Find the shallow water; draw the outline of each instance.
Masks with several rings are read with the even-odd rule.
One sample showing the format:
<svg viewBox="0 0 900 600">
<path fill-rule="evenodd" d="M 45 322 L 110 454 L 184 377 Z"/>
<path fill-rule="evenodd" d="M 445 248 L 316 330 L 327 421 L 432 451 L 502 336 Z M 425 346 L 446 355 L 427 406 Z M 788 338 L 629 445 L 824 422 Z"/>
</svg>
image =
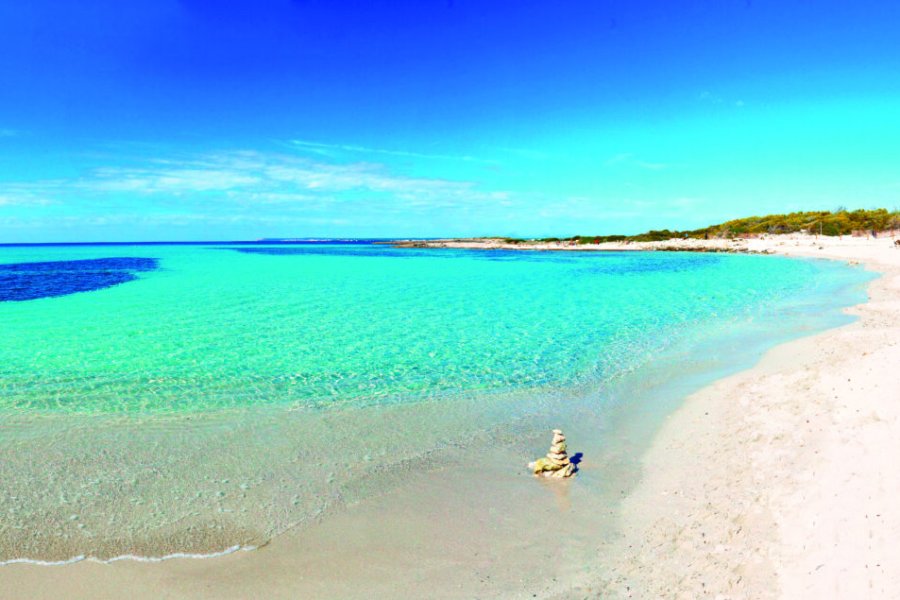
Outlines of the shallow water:
<svg viewBox="0 0 900 600">
<path fill-rule="evenodd" d="M 690 383 L 742 365 L 775 342 L 847 321 L 837 308 L 858 302 L 869 275 L 836 263 L 741 255 L 661 253 L 546 253 L 415 250 L 368 245 L 212 246 L 88 246 L 0 248 L 0 274 L 15 273 L 16 285 L 0 304 L 0 446 L 5 460 L 0 463 L 0 559 L 64 560 L 78 555 L 111 556 L 217 552 L 235 545 L 258 545 L 288 527 L 395 486 L 410 472 L 441 467 L 482 447 L 515 448 L 547 424 L 586 411 L 596 428 L 621 407 L 658 418 Z M 605 451 L 616 452 L 615 431 L 602 443 Z"/>
</svg>

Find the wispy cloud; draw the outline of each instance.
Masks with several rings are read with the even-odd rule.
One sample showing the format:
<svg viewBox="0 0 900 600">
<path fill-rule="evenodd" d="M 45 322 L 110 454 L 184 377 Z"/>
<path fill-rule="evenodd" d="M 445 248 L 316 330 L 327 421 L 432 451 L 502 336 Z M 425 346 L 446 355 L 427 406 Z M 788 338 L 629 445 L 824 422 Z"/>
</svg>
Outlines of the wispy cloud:
<svg viewBox="0 0 900 600">
<path fill-rule="evenodd" d="M 121 169 L 113 168 L 97 169 L 91 178 L 77 182 L 77 187 L 95 191 L 155 193 L 170 193 L 174 194 L 229 190 L 260 183 L 260 178 L 233 170 L 220 168 L 187 167 L 189 168 L 137 169 Z"/>
<path fill-rule="evenodd" d="M 546 160 L 554 157 L 551 153 L 530 148 L 502 147 L 497 150 L 508 153 L 517 157 L 533 160 Z"/>
<path fill-rule="evenodd" d="M 413 176 L 378 162 L 343 162 L 279 153 L 252 151 L 231 151 L 140 159 L 120 158 L 117 164 L 110 159 L 76 177 L 0 183 L 0 234 L 4 228 L 13 236 L 32 238 L 40 232 L 72 232 L 44 236 L 76 237 L 87 231 L 102 239 L 127 237 L 139 229 L 157 231 L 159 237 L 209 235 L 211 231 L 231 231 L 243 235 L 345 235 L 350 231 L 395 235 L 477 235 L 518 230 L 526 234 L 537 231 L 570 230 L 573 224 L 595 231 L 616 229 L 611 220 L 637 218 L 645 208 L 638 203 L 625 204 L 603 194 L 574 197 L 537 191 L 496 189 L 476 181 L 438 177 Z M 624 153 L 610 158 L 606 163 L 647 169 L 665 168 Z"/>
<path fill-rule="evenodd" d="M 13 184 L 0 185 L 0 207 L 27 206 L 43 206 L 55 204 L 55 202 L 52 198 L 52 193 L 48 193 L 53 186 L 53 182 L 46 182 L 38 184 L 19 183 Z"/>
<path fill-rule="evenodd" d="M 719 105 L 730 105 L 737 108 L 743 108 L 745 105 L 745 101 L 741 99 L 730 100 L 720 95 L 704 89 L 703 91 L 699 92 L 696 97 L 698 101 L 705 103 Z"/>
<path fill-rule="evenodd" d="M 281 215 L 225 215 L 210 213 L 183 213 L 171 212 L 159 214 L 123 213 L 110 215 L 60 216 L 43 217 L 39 219 L 31 219 L 14 216 L 6 217 L 0 215 L 0 227 L 20 229 L 49 228 L 73 228 L 131 226 L 136 224 L 153 227 L 200 225 L 204 226 L 253 224 L 267 226 L 298 222 L 297 217 Z M 302 223 L 329 225 L 347 225 L 351 221 L 341 218 L 310 217 L 302 219 Z"/>
<path fill-rule="evenodd" d="M 140 222 L 163 218 L 172 223 L 208 222 L 212 224 L 227 222 L 267 223 L 294 220 L 335 223 L 339 216 L 350 214 L 360 218 L 374 214 L 428 214 L 440 210 L 460 210 L 481 206 L 503 207 L 511 204 L 510 193 L 498 190 L 483 190 L 476 182 L 402 175 L 378 163 L 360 162 L 340 164 L 288 155 L 245 151 L 234 151 L 177 158 L 149 159 L 125 166 L 106 166 L 95 168 L 76 178 L 0 183 L 0 209 L 39 205 L 56 206 L 55 212 L 41 215 L 45 223 L 50 216 L 58 226 L 81 220 L 87 225 L 110 224 L 120 219 L 129 220 L 140 214 Z M 8 226 L 28 221 L 28 215 L 20 212 L 1 214 Z"/>
<path fill-rule="evenodd" d="M 9 137 L 13 137 L 19 134 L 16 130 L 5 128 L 0 128 L 0 138 Z"/>
<path fill-rule="evenodd" d="M 697 100 L 708 103 L 716 104 L 720 104 L 723 102 L 723 98 L 719 95 L 712 92 L 708 90 L 703 90 L 697 94 Z"/>
<path fill-rule="evenodd" d="M 232 152 L 206 155 L 179 160 L 165 159 L 149 159 L 140 166 L 111 166 L 95 168 L 79 178 L 64 180 L 60 179 L 0 184 L 0 197 L 10 200 L 56 195 L 69 191 L 100 194 L 134 194 L 176 196 L 195 194 L 207 195 L 216 193 L 223 198 L 238 198 L 243 194 L 268 201 L 303 201 L 325 194 L 360 192 L 388 193 L 400 198 L 430 197 L 437 195 L 502 199 L 503 193 L 486 194 L 478 191 L 476 183 L 436 178 L 414 177 L 393 173 L 382 165 L 374 163 L 335 164 L 284 155 L 252 152 Z"/>
<path fill-rule="evenodd" d="M 466 155 L 457 155 L 434 153 L 426 153 L 413 151 L 377 148 L 348 144 L 332 144 L 296 139 L 290 142 L 293 147 L 313 153 L 329 156 L 333 156 L 337 153 L 345 153 L 369 155 L 380 155 L 410 158 L 484 163 L 489 164 L 495 162 Z"/>
</svg>

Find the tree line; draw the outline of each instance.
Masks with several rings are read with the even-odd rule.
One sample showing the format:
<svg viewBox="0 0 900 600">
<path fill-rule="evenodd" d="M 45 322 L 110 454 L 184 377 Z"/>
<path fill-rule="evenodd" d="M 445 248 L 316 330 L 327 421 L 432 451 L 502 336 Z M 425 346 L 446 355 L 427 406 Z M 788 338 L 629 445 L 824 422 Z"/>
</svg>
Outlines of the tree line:
<svg viewBox="0 0 900 600">
<path fill-rule="evenodd" d="M 847 235 L 863 232 L 879 232 L 900 229 L 900 211 L 890 211 L 885 208 L 850 210 L 840 208 L 834 211 L 808 211 L 741 218 L 695 230 L 652 230 L 636 235 L 578 235 L 566 238 L 549 237 L 529 241 L 554 242 L 572 242 L 582 244 L 629 241 L 641 242 L 650 241 L 663 241 L 675 238 L 726 238 L 772 234 L 780 234 L 804 232 L 832 236 Z M 506 238 L 507 243 L 522 243 L 529 240 Z"/>
</svg>

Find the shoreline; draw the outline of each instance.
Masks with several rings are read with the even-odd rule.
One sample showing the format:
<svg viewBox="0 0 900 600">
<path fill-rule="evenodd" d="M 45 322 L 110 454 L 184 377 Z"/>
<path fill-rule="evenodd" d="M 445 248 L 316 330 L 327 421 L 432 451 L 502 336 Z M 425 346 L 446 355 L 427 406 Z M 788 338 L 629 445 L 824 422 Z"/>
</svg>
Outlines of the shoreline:
<svg viewBox="0 0 900 600">
<path fill-rule="evenodd" d="M 783 234 L 764 234 L 752 237 L 698 239 L 690 238 L 675 238 L 667 240 L 640 242 L 627 241 L 580 244 L 568 241 L 547 242 L 533 241 L 510 242 L 503 238 L 452 238 L 428 240 L 400 240 L 378 243 L 406 249 L 440 249 L 495 250 L 552 252 L 635 252 L 640 251 L 733 253 L 740 254 L 782 254 L 786 256 L 800 256 L 790 253 L 789 247 L 806 245 L 821 249 L 832 246 L 836 241 L 840 244 L 860 242 L 868 243 L 894 239 L 896 231 L 882 232 L 882 238 L 847 236 L 834 237 L 809 235 L 805 233 Z"/>
<path fill-rule="evenodd" d="M 130 554 L 117 555 L 107 559 L 102 559 L 95 556 L 79 555 L 68 559 L 53 561 L 25 558 L 17 558 L 4 561 L 0 561 L 0 568 L 16 564 L 33 565 L 43 567 L 61 567 L 76 564 L 82 562 L 92 562 L 107 565 L 123 561 L 130 561 L 148 563 L 159 563 L 171 560 L 186 559 L 202 560 L 219 558 L 237 552 L 258 550 L 259 546 L 247 546 L 235 545 L 219 551 L 201 554 L 180 552 L 161 556 L 146 556 Z"/>
<path fill-rule="evenodd" d="M 708 426 L 710 420 L 706 415 L 690 428 L 681 427 L 698 409 L 693 407 L 701 405 L 696 399 L 712 394 L 712 390 L 719 390 L 714 396 L 723 394 L 721 386 L 744 377 L 753 378 L 756 372 L 783 349 L 859 325 L 859 320 L 853 324 L 778 346 L 768 352 L 760 364 L 747 371 L 722 379 L 692 396 L 667 419 L 662 431 L 657 433 L 651 449 L 645 457 L 646 471 L 641 481 L 628 497 L 624 520 L 626 536 L 610 545 L 625 544 L 634 545 L 636 540 L 650 540 L 663 543 L 673 534 L 670 524 L 658 522 L 671 514 L 696 513 L 697 509 L 688 500 L 700 501 L 708 496 L 687 494 L 688 487 L 678 482 L 678 477 L 685 477 L 689 480 L 698 480 L 696 468 L 685 469 L 684 464 L 672 460 L 674 448 L 681 448 L 681 456 L 691 459 L 686 463 L 695 465 L 706 460 L 702 451 L 707 450 L 711 463 L 727 467 L 715 444 L 694 448 L 701 439 L 710 442 L 707 433 L 699 426 Z M 166 589 L 175 597 L 207 595 L 222 597 L 222 590 L 228 589 L 228 579 L 234 584 L 239 580 L 238 575 L 228 575 L 231 571 L 242 573 L 244 577 L 274 577 L 285 583 L 298 574 L 291 562 L 284 556 L 291 548 L 278 543 L 279 548 L 265 548 L 257 552 L 266 555 L 265 562 L 276 571 L 258 569 L 259 561 L 241 561 L 239 557 L 231 555 L 218 558 L 214 561 L 198 560 L 190 561 L 174 560 L 162 565 L 149 565 L 126 561 L 120 562 L 115 570 L 104 564 L 85 561 L 73 568 L 54 569 L 60 575 L 48 576 L 47 568 L 24 565 L 11 573 L 10 582 L 28 585 L 29 597 L 43 597 L 35 590 L 42 590 L 48 597 L 69 593 L 75 588 L 91 597 L 109 597 L 126 582 L 138 581 L 147 597 L 157 597 L 159 589 Z M 601 583 L 601 598 L 615 593 L 622 597 L 631 597 L 624 586 L 645 591 L 655 589 L 669 596 L 675 582 L 685 579 L 686 566 L 679 562 L 686 553 L 681 543 L 691 544 L 692 540 L 676 530 L 678 545 L 662 546 L 667 552 L 660 553 L 660 547 L 638 545 L 642 550 L 631 557 L 626 550 L 619 555 L 628 557 L 629 562 L 621 567 L 611 567 L 622 575 L 614 581 Z M 702 597 L 709 595 L 738 593 L 738 597 L 767 597 L 754 593 L 765 585 L 771 586 L 771 569 L 759 567 L 743 573 L 738 584 L 728 581 L 716 581 L 714 577 L 706 580 L 707 585 L 693 588 L 684 587 L 686 597 Z M 572 580 L 584 579 L 584 586 L 563 591 L 544 589 L 541 597 L 553 597 L 568 598 L 576 595 L 593 597 L 599 591 L 595 578 L 597 573 L 573 574 Z M 314 547 L 329 544 L 329 535 L 339 534 L 366 525 L 350 518 L 336 525 L 320 524 L 318 533 L 312 535 L 308 543 Z M 695 569 L 699 565 L 702 574 L 721 568 L 727 571 L 733 562 L 721 559 L 742 555 L 738 551 L 717 550 L 714 557 L 703 555 L 699 564 L 694 561 Z M 723 423 L 719 423 L 720 442 L 735 444 L 724 422 L 734 423 L 742 411 L 723 412 Z M 815 247 L 801 246 L 797 245 L 777 252 L 791 256 L 807 255 L 818 256 L 822 253 Z M 329 568 L 328 564 L 317 564 L 313 558 L 303 571 L 307 577 L 314 576 L 316 569 Z M 771 531 L 770 524 L 744 519 L 748 522 L 753 521 L 754 531 Z M 667 497 L 677 501 L 662 508 L 658 500 L 662 492 L 669 492 Z M 663 512 L 649 524 L 647 507 L 656 507 Z M 525 597 L 526 587 L 522 586 L 501 597 Z M 730 481 L 737 493 L 745 490 L 744 480 Z M 226 597 L 243 597 L 237 590 L 249 588 L 246 583 L 230 588 L 235 595 Z M 363 560 L 365 556 L 351 557 L 345 568 L 352 572 L 353 560 Z M 395 590 L 376 586 L 377 592 L 384 595 Z M 464 553 L 479 549 L 477 545 L 461 548 Z M 846 256 L 829 256 L 841 260 L 856 260 Z M 453 597 L 451 589 L 445 589 L 443 595 Z M 290 597 L 289 588 L 283 588 L 284 597 Z M 744 498 L 734 501 L 744 508 Z M 278 589 L 270 584 L 258 589 Z M 477 537 L 477 526 L 468 532 Z M 649 526 L 652 531 L 649 537 L 643 537 Z M 416 589 L 404 589 L 404 593 L 415 593 Z M 814 345 L 802 352 L 806 353 L 815 350 Z M 316 586 L 306 585 L 307 590 L 316 590 Z M 427 529 L 427 520 L 418 524 Z M 257 562 L 256 567 L 248 566 L 247 562 Z M 401 563 L 400 568 L 416 568 Z M 883 278 L 870 283 L 870 289 Z M 754 544 L 764 538 L 753 537 Z M 378 581 L 378 585 L 383 586 L 388 582 Z M 273 550 L 282 555 L 273 557 Z M 635 597 L 647 597 L 639 592 Z M 577 487 L 572 489 L 572 493 L 578 493 Z M 630 517 L 628 507 L 633 507 Z M 300 541 L 295 539 L 295 549 Z M 319 592 L 329 592 L 318 587 Z M 701 549 L 706 542 L 698 544 Z M 866 304 L 854 307 L 853 311 Z M 675 520 L 671 523 L 677 525 L 679 521 Z M 745 587 L 752 581 L 752 587 Z M 726 526 L 722 531 L 730 531 Z M 756 561 L 764 565 L 766 561 Z"/>
<path fill-rule="evenodd" d="M 517 243 L 509 242 L 501 238 L 450 238 L 431 240 L 401 240 L 390 242 L 380 242 L 396 248 L 417 249 L 509 250 L 514 251 L 567 252 L 678 251 L 691 252 L 757 253 L 766 254 L 770 252 L 749 248 L 748 239 L 737 238 L 733 239 L 716 238 L 707 240 L 691 239 L 675 239 L 651 242 L 607 242 L 596 244 L 577 244 L 569 242 L 550 242 L 528 241 Z"/>
<path fill-rule="evenodd" d="M 882 275 L 868 284 L 868 301 L 844 310 L 859 318 L 853 323 L 771 348 L 756 367 L 720 380 L 691 396 L 667 419 L 644 458 L 644 477 L 623 505 L 623 538 L 614 543 L 629 558 L 617 567 L 618 577 L 601 583 L 600 597 L 747 598 L 894 598 L 900 596 L 900 575 L 895 540 L 900 528 L 900 513 L 893 508 L 900 486 L 900 478 L 890 459 L 900 451 L 900 393 L 892 389 L 891 369 L 900 361 L 900 348 L 891 336 L 900 333 L 900 304 L 892 299 L 900 287 L 900 253 L 887 240 L 848 239 L 828 243 L 782 245 L 771 249 L 780 255 L 856 262 Z M 590 595 L 590 583 L 559 596 Z"/>
</svg>

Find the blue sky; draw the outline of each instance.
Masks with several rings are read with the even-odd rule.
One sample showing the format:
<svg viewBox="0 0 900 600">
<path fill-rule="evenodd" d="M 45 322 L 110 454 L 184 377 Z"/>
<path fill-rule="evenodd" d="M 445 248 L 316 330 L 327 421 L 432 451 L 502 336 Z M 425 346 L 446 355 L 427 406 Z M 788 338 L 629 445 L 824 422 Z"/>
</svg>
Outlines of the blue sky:
<svg viewBox="0 0 900 600">
<path fill-rule="evenodd" d="M 0 242 L 237 239 L 296 237 L 486 235 L 559 235 L 634 232 L 657 227 L 693 228 L 737 216 L 802 209 L 900 206 L 900 45 L 895 40 L 900 8 L 895 2 L 774 0 L 647 2 L 632 0 L 503 1 L 445 0 L 333 2 L 314 0 L 156 0 L 57 2 L 0 3 Z"/>
</svg>

